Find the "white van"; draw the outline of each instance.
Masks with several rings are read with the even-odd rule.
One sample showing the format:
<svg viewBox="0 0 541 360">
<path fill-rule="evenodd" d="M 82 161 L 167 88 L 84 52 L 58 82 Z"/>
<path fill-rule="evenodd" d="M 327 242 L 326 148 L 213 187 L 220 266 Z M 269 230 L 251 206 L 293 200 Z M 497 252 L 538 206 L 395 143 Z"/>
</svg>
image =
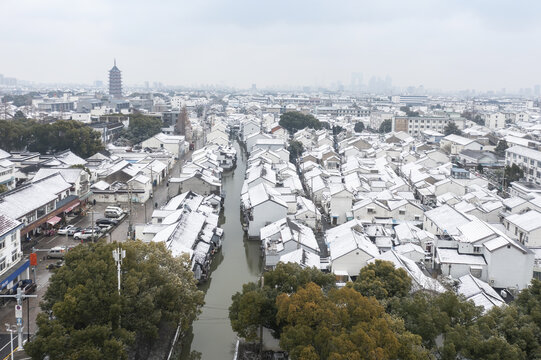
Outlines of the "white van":
<svg viewBox="0 0 541 360">
<path fill-rule="evenodd" d="M 67 248 L 63 247 L 54 247 L 48 250 L 47 257 L 49 259 L 62 259 L 64 258 L 67 251 Z"/>
<path fill-rule="evenodd" d="M 110 218 L 118 218 L 122 216 L 124 212 L 121 208 L 112 206 L 108 206 L 105 210 L 104 213 L 105 217 Z"/>
</svg>

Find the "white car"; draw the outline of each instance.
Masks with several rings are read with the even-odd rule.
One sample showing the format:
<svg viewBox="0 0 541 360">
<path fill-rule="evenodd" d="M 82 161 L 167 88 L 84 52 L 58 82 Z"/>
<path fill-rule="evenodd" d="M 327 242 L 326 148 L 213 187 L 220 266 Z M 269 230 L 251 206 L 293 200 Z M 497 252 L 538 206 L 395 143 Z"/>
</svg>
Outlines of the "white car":
<svg viewBox="0 0 541 360">
<path fill-rule="evenodd" d="M 73 237 L 75 241 L 76 240 L 88 240 L 94 238 L 94 240 L 96 240 L 101 236 L 101 232 L 99 229 L 95 229 L 93 232 L 92 229 L 84 229 L 83 231 L 75 233 Z"/>
<path fill-rule="evenodd" d="M 68 231 L 76 226 L 73 225 L 68 225 L 64 227 L 59 229 L 57 232 L 57 234 L 61 235 L 65 235 L 68 234 Z"/>
</svg>

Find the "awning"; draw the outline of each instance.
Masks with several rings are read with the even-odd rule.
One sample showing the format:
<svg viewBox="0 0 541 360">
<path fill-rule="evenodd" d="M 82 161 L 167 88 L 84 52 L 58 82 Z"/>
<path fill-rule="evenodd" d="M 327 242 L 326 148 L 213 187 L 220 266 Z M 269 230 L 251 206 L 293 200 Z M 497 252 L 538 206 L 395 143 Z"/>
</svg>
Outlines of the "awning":
<svg viewBox="0 0 541 360">
<path fill-rule="evenodd" d="M 53 225 L 57 224 L 61 219 L 60 217 L 56 216 L 52 217 L 51 219 L 47 220 L 47 223 Z"/>
<path fill-rule="evenodd" d="M 71 211 L 76 207 L 80 205 L 80 201 L 77 202 L 66 209 L 65 208 L 64 212 L 67 213 Z"/>
</svg>

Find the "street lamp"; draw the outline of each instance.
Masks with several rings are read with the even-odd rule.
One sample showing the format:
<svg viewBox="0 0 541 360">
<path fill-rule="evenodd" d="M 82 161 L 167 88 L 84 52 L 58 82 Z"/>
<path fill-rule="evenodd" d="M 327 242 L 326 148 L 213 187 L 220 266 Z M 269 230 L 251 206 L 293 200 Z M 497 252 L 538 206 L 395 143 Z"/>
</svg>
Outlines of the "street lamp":
<svg viewBox="0 0 541 360">
<path fill-rule="evenodd" d="M 17 330 L 17 326 L 15 325 L 11 325 L 5 322 L 6 330 L 10 332 L 10 336 L 11 356 L 11 360 L 15 359 L 14 358 L 13 343 L 13 332 L 16 332 Z"/>
</svg>

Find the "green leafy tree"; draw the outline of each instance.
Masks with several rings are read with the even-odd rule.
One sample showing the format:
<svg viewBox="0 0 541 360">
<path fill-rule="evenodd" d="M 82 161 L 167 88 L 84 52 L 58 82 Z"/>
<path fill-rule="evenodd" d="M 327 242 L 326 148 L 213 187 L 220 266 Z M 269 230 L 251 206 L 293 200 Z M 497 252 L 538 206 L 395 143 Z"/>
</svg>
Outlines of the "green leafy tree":
<svg viewBox="0 0 541 360">
<path fill-rule="evenodd" d="M 263 326 L 271 330 L 276 337 L 279 337 L 281 330 L 281 326 L 277 323 L 276 318 L 277 311 L 276 304 L 276 297 L 283 292 L 289 294 L 294 292 L 300 287 L 304 286 L 312 281 L 325 289 L 333 288 L 335 280 L 333 274 L 324 274 L 319 269 L 313 268 L 302 269 L 299 265 L 289 263 L 287 264 L 279 263 L 274 270 L 264 273 L 263 288 L 260 283 L 253 282 L 243 285 L 243 290 L 233 295 L 232 300 L 232 304 L 229 309 L 229 316 L 233 330 L 241 337 L 249 341 L 254 341 L 258 339 L 258 332 L 259 326 Z"/>
<path fill-rule="evenodd" d="M 279 125 L 286 129 L 291 133 L 295 132 L 301 129 L 310 128 L 318 130 L 322 128 L 321 122 L 312 115 L 308 114 L 304 114 L 300 112 L 294 111 L 290 111 L 281 115 Z"/>
<path fill-rule="evenodd" d="M 3 184 L 0 184 L 0 194 L 7 191 L 8 190 L 7 185 Z"/>
<path fill-rule="evenodd" d="M 478 164 L 477 167 L 476 166 L 478 172 L 482 174 L 483 174 L 484 170 L 484 168 L 482 164 Z"/>
<path fill-rule="evenodd" d="M 462 135 L 462 133 L 461 131 L 453 121 L 451 121 L 445 126 L 444 131 L 445 136 L 453 134 L 458 135 Z"/>
<path fill-rule="evenodd" d="M 363 122 L 358 122 L 356 123 L 355 123 L 354 127 L 354 131 L 357 132 L 363 132 L 365 128 L 365 126 Z"/>
<path fill-rule="evenodd" d="M 499 141 L 494 151 L 495 151 L 495 153 L 501 156 L 505 156 L 505 152 L 508 148 L 509 147 L 506 140 L 504 139 L 503 139 Z"/>
<path fill-rule="evenodd" d="M 139 143 L 161 132 L 161 128 L 164 126 L 162 120 L 156 117 L 148 116 L 143 115 L 139 113 L 137 113 L 129 116 L 129 124 L 128 129 L 124 129 L 122 136 L 128 139 L 131 144 L 134 145 Z"/>
<path fill-rule="evenodd" d="M 293 163 L 295 163 L 297 159 L 301 157 L 304 150 L 303 144 L 300 142 L 296 140 L 295 140 L 290 141 L 287 151 L 288 149 L 289 153 L 289 161 Z"/>
<path fill-rule="evenodd" d="M 26 119 L 26 117 L 24 113 L 20 110 L 17 110 L 14 115 L 13 118 L 15 120 L 24 119 L 22 120 Z"/>
<path fill-rule="evenodd" d="M 365 296 L 372 296 L 379 300 L 382 300 L 397 296 L 402 297 L 407 295 L 411 288 L 412 282 L 406 271 L 401 268 L 395 268 L 394 264 L 388 261 L 375 260 L 377 261 L 362 268 L 359 276 L 353 284 L 353 288 Z"/>
<path fill-rule="evenodd" d="M 390 119 L 385 119 L 380 125 L 379 129 L 379 133 L 388 133 L 392 131 L 392 120 Z"/>
<path fill-rule="evenodd" d="M 103 149 L 100 133 L 80 122 L 71 120 L 63 120 L 57 121 L 51 124 L 40 124 L 35 121 L 21 118 L 10 122 L 0 122 L 0 132 L 3 136 L 0 137 L 0 147 L 6 151 L 23 150 L 36 151 L 41 153 L 56 152 L 69 149 L 78 155 L 85 158 L 90 156 Z"/>
<path fill-rule="evenodd" d="M 34 359 L 42 359 L 47 354 L 52 359 L 127 359 L 128 348 L 143 349 L 157 339 L 159 327 L 169 324 L 173 328 L 180 324 L 183 331 L 187 330 L 199 313 L 203 302 L 203 293 L 196 288 L 188 256 L 174 258 L 163 244 L 138 242 L 122 243 L 122 248 L 126 250 L 126 256 L 122 264 L 122 285 L 120 295 L 117 291 L 117 271 L 111 252 L 118 245 L 101 243 L 77 246 L 66 255 L 65 266 L 55 271 L 41 305 L 43 312 L 37 316 L 38 331 L 34 340 L 25 345 L 25 351 Z"/>
<path fill-rule="evenodd" d="M 521 167 L 514 163 L 510 166 L 508 165 L 504 168 L 505 186 L 507 186 L 512 182 L 521 180 L 524 176 L 524 171 Z"/>
</svg>

